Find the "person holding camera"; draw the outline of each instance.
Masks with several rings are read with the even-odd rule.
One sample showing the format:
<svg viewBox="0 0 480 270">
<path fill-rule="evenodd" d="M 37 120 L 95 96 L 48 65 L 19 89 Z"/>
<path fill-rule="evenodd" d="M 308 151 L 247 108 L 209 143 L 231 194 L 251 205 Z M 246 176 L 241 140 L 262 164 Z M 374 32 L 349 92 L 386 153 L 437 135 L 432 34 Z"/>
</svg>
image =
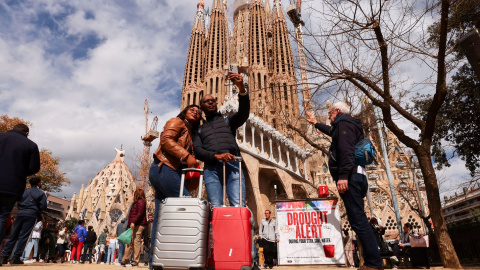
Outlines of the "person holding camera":
<svg viewBox="0 0 480 270">
<path fill-rule="evenodd" d="M 237 113 L 225 118 L 218 112 L 216 98 L 211 95 L 206 95 L 201 99 L 200 104 L 201 109 L 207 117 L 199 128 L 193 142 L 194 150 L 196 158 L 204 162 L 204 174 L 207 196 L 213 207 L 220 207 L 223 203 L 223 168 L 223 162 L 226 162 L 226 190 L 231 207 L 240 205 L 239 192 L 239 163 L 234 157 L 241 155 L 236 140 L 236 130 L 246 122 L 249 116 L 250 110 L 250 101 L 243 82 L 243 76 L 237 73 L 229 72 L 228 79 L 232 81 L 239 90 L 238 101 L 239 99 L 239 108 Z M 243 205 L 245 205 L 246 190 L 244 178 L 242 174 Z"/>
</svg>

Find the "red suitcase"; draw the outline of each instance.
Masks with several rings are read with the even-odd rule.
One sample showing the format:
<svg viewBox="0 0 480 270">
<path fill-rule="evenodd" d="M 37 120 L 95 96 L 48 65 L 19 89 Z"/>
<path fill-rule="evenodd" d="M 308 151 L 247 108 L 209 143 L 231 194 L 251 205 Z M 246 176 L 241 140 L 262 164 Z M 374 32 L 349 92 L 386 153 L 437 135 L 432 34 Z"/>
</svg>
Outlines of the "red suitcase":
<svg viewBox="0 0 480 270">
<path fill-rule="evenodd" d="M 212 258 L 208 261 L 208 265 L 218 270 L 249 270 L 253 268 L 253 224 L 254 224 L 252 212 L 247 208 L 242 206 L 242 182 L 240 179 L 240 207 L 227 207 L 225 206 L 213 208 L 211 238 L 213 242 L 213 247 Z M 225 195 L 226 191 L 225 178 L 225 163 L 224 165 L 224 178 L 223 201 L 226 201 Z M 242 173 L 241 165 L 242 157 L 235 157 L 240 161 L 239 166 L 240 178 Z"/>
</svg>

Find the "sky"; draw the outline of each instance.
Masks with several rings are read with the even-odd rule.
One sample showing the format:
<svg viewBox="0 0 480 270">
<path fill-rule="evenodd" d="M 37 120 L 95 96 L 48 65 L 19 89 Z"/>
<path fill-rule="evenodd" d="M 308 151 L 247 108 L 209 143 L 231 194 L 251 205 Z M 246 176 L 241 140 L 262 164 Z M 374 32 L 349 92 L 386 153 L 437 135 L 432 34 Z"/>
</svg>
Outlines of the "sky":
<svg viewBox="0 0 480 270">
<path fill-rule="evenodd" d="M 141 137 L 144 133 L 144 100 L 148 98 L 150 109 L 150 122 L 154 115 L 159 117 L 159 131 L 163 128 L 164 122 L 179 113 L 182 81 L 192 25 L 196 10 L 196 0 L 95 0 L 0 0 L 0 113 L 32 122 L 30 137 L 40 147 L 52 151 L 52 155 L 60 158 L 60 169 L 72 183 L 57 194 L 69 198 L 115 158 L 115 148 L 123 148 L 126 152 L 126 163 L 133 170 L 133 154 L 140 154 L 143 148 Z M 456 162 L 442 174 L 449 179 L 466 177 L 467 173 L 461 161 Z M 158 146 L 158 139 L 153 142 L 152 151 Z M 206 7 L 211 6 L 211 0 L 206 0 Z M 234 3 L 230 0 L 229 7 Z M 285 0 L 284 7 L 289 3 Z"/>
</svg>

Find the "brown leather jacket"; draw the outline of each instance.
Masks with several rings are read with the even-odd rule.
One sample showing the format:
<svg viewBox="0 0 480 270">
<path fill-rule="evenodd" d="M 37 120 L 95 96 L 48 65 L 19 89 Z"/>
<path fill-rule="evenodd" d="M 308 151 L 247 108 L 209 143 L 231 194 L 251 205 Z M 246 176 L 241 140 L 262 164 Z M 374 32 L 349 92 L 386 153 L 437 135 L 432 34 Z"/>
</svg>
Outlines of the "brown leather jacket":
<svg viewBox="0 0 480 270">
<path fill-rule="evenodd" d="M 177 117 L 168 120 L 160 137 L 160 143 L 158 148 L 154 154 L 160 161 L 159 167 L 163 164 L 167 165 L 175 170 L 177 170 L 181 163 L 181 160 L 186 162 L 186 159 L 193 149 L 191 133 L 184 120 Z"/>
</svg>

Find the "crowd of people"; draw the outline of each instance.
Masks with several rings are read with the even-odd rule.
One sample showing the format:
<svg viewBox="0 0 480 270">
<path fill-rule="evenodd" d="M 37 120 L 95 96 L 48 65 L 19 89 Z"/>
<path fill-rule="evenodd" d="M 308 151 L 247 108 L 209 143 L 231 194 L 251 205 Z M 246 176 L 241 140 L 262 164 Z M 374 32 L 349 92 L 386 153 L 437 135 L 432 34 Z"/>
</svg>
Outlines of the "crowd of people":
<svg viewBox="0 0 480 270">
<path fill-rule="evenodd" d="M 147 245 L 148 258 L 146 263 L 152 267 L 152 253 L 155 243 L 155 233 L 150 229 L 157 227 L 159 206 L 166 197 L 179 197 L 181 188 L 180 183 L 182 168 L 198 168 L 197 159 L 204 162 L 204 177 L 208 200 L 214 208 L 223 205 L 223 179 L 226 179 L 226 192 L 230 206 L 245 205 L 246 193 L 244 176 L 240 175 L 239 162 L 235 157 L 241 154 L 235 137 L 237 129 L 247 121 L 250 111 L 250 101 L 244 84 L 242 75 L 230 72 L 227 77 L 238 89 L 238 112 L 224 118 L 218 110 L 216 98 L 211 95 L 205 95 L 200 100 L 200 106 L 193 104 L 186 106 L 178 116 L 167 121 L 160 137 L 160 144 L 154 154 L 154 160 L 149 171 L 149 181 L 155 192 L 155 209 L 153 218 L 149 224 L 146 218 L 146 208 L 145 195 L 142 190 L 136 190 L 133 203 L 126 218 L 121 225 L 132 230 L 131 243 L 125 246 L 124 252 L 122 243 L 116 239 L 121 230 L 114 233 L 103 232 L 96 240 L 92 229 L 85 230 L 84 221 L 80 221 L 71 234 L 77 236 L 69 239 L 67 230 L 59 231 L 57 240 L 63 247 L 58 248 L 58 256 L 65 253 L 67 246 L 71 250 L 70 261 L 74 263 L 91 261 L 93 250 L 96 250 L 97 262 L 113 262 L 117 252 L 121 266 L 138 266 L 141 247 Z M 329 169 L 345 206 L 349 221 L 363 247 L 364 263 L 360 270 L 384 270 L 376 237 L 366 217 L 363 201 L 368 187 L 364 165 L 355 164 L 355 144 L 364 139 L 363 127 L 360 120 L 351 116 L 350 105 L 344 102 L 336 102 L 328 111 L 331 126 L 318 122 L 312 113 L 306 112 L 306 121 L 323 133 L 332 137 L 329 153 Z M 25 202 L 26 212 L 20 212 L 14 223 L 10 238 L 6 243 L 2 255 L 2 262 L 23 263 L 22 259 L 28 258 L 29 254 L 23 254 L 29 240 L 28 250 L 35 249 L 37 240 L 31 235 L 43 207 L 42 203 L 33 204 L 29 203 L 43 192 L 37 192 L 34 183 L 31 188 L 25 191 L 26 177 L 36 173 L 40 167 L 38 157 L 38 146 L 27 138 L 29 131 L 27 125 L 21 125 L 8 132 L 0 134 L 0 195 L 0 233 L 1 239 L 14 203 L 18 201 Z M 278 239 L 267 217 L 267 224 L 262 220 L 261 228 L 268 228 L 268 232 L 261 234 L 265 248 L 266 267 L 273 268 L 272 250 Z M 182 191 L 184 195 L 190 195 L 188 190 L 185 186 Z M 27 215 L 27 211 L 35 211 L 35 215 Z M 243 193 L 240 197 L 240 183 Z"/>
</svg>

